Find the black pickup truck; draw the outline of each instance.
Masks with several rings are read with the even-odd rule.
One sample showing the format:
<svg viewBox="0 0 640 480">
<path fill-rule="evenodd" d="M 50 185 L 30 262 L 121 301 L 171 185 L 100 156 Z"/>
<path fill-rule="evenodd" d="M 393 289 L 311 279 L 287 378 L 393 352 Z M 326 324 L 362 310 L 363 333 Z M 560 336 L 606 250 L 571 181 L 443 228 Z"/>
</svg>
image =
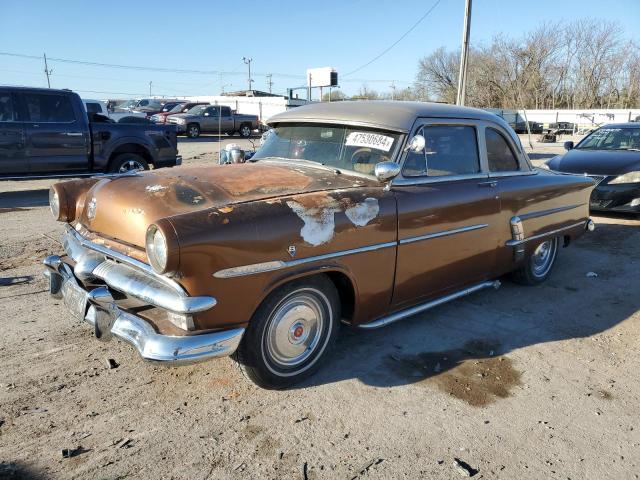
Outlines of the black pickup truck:
<svg viewBox="0 0 640 480">
<path fill-rule="evenodd" d="M 172 125 L 130 124 L 90 121 L 80 97 L 72 91 L 62 90 L 0 86 L 0 179 L 30 177 L 76 176 L 106 172 L 123 173 L 129 170 L 165 167 L 179 165 L 182 161 L 177 150 L 177 136 L 176 127 Z"/>
</svg>

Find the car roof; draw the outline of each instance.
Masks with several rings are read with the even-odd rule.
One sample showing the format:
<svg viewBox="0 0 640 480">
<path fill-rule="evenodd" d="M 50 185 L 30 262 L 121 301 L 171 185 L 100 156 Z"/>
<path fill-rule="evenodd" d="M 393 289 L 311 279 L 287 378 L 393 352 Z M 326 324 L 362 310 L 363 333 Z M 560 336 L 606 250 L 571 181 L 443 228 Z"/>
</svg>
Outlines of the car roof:
<svg viewBox="0 0 640 480">
<path fill-rule="evenodd" d="M 417 118 L 457 118 L 485 120 L 507 126 L 506 122 L 495 114 L 483 110 L 440 103 L 397 101 L 341 101 L 337 102 L 321 102 L 297 107 L 275 115 L 267 120 L 269 125 L 287 122 L 351 123 L 403 132 L 409 132 Z"/>
</svg>

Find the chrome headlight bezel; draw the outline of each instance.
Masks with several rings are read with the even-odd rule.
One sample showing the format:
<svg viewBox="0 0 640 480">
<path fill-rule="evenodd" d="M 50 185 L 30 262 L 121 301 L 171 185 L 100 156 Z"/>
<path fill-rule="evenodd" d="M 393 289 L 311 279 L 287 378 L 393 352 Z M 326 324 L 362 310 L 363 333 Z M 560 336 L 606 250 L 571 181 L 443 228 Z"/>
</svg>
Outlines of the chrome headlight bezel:
<svg viewBox="0 0 640 480">
<path fill-rule="evenodd" d="M 624 184 L 633 184 L 640 183 L 640 171 L 633 171 L 617 176 L 608 182 L 609 185 Z"/>
<path fill-rule="evenodd" d="M 168 263 L 168 246 L 166 238 L 161 229 L 157 225 L 153 224 L 148 227 L 146 234 L 145 241 L 146 252 L 149 263 L 156 273 L 163 273 L 166 271 Z"/>
<path fill-rule="evenodd" d="M 56 189 L 52 186 L 49 190 L 49 206 L 53 217 L 58 221 L 60 217 L 60 198 L 59 194 Z"/>
</svg>

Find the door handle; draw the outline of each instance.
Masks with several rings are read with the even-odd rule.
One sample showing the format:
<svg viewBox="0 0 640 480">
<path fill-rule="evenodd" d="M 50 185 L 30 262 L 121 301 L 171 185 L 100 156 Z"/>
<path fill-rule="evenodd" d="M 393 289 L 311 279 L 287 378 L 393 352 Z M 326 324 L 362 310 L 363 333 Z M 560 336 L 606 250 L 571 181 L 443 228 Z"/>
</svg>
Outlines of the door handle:
<svg viewBox="0 0 640 480">
<path fill-rule="evenodd" d="M 498 182 L 494 180 L 492 181 L 481 182 L 477 185 L 483 187 L 496 188 L 498 183 Z"/>
</svg>

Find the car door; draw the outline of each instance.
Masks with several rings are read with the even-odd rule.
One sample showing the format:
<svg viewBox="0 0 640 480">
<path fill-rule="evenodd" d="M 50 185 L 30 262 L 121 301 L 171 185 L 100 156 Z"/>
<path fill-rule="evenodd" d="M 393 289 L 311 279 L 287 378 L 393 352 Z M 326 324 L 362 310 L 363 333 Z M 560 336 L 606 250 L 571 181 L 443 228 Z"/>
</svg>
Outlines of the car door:
<svg viewBox="0 0 640 480">
<path fill-rule="evenodd" d="M 71 95 L 61 92 L 35 92 L 26 91 L 21 94 L 26 115 L 25 129 L 26 139 L 26 154 L 29 160 L 31 173 L 60 172 L 69 172 L 86 170 L 88 166 L 89 152 L 89 140 L 84 111 L 79 111 L 80 101 L 73 103 Z"/>
<path fill-rule="evenodd" d="M 24 124 L 20 119 L 15 96 L 10 90 L 0 90 L 0 175 L 13 174 L 24 174 L 28 173 L 29 169 L 28 161 L 25 155 L 25 143 Z"/>
<path fill-rule="evenodd" d="M 221 125 L 221 131 L 226 133 L 234 131 L 235 127 L 234 120 L 230 107 L 226 106 L 221 106 L 220 109 L 221 117 L 220 121 Z"/>
<path fill-rule="evenodd" d="M 202 120 L 200 124 L 200 130 L 207 132 L 213 132 L 218 133 L 218 129 L 219 125 L 218 123 L 220 119 L 218 117 L 220 114 L 220 107 L 212 106 L 214 107 L 207 107 L 203 113 L 202 111 Z"/>
<path fill-rule="evenodd" d="M 425 136 L 426 146 L 422 153 L 406 152 L 400 176 L 393 180 L 392 188 L 397 200 L 398 216 L 398 245 L 396 275 L 393 302 L 396 307 L 401 307 L 488 279 L 493 270 L 498 241 L 495 235 L 499 213 L 499 203 L 494 182 L 489 181 L 486 169 L 486 159 L 480 146 L 479 129 L 476 121 L 430 119 L 420 123 L 415 132 Z"/>
</svg>

